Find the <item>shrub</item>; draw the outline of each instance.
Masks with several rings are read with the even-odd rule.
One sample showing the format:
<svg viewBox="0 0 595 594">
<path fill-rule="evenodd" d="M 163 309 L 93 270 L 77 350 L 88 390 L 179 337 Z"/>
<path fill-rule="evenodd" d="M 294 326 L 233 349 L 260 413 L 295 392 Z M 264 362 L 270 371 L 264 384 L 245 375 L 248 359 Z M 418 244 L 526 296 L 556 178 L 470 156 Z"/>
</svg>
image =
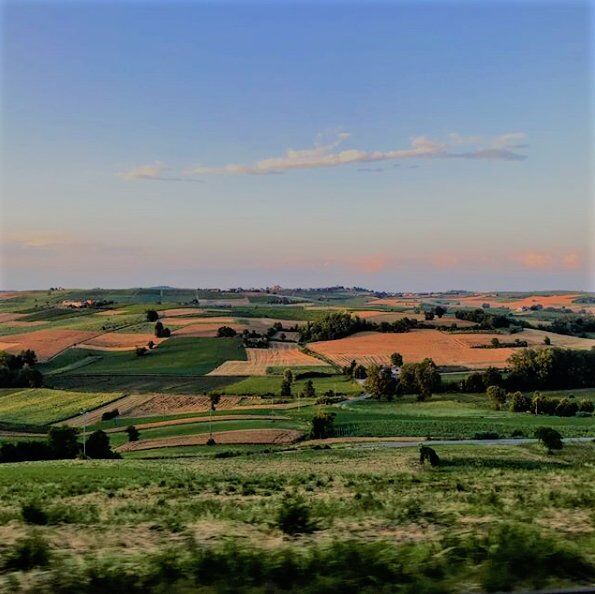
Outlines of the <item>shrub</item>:
<svg viewBox="0 0 595 594">
<path fill-rule="evenodd" d="M 563 417 L 570 417 L 575 416 L 578 411 L 578 404 L 566 398 L 560 400 L 555 409 L 555 415 Z"/>
<path fill-rule="evenodd" d="M 438 455 L 433 448 L 424 445 L 420 445 L 420 464 L 424 464 L 427 459 L 432 467 L 440 465 L 440 459 Z"/>
<path fill-rule="evenodd" d="M 120 455 L 111 450 L 109 437 L 103 430 L 97 430 L 90 435 L 86 442 L 86 454 L 89 458 L 96 459 L 107 459 L 120 458 Z"/>
<path fill-rule="evenodd" d="M 27 571 L 37 567 L 44 567 L 48 565 L 51 557 L 49 545 L 39 534 L 36 533 L 17 542 L 10 551 L 3 566 L 7 569 L 22 571 Z"/>
<path fill-rule="evenodd" d="M 48 522 L 48 514 L 36 503 L 28 503 L 22 505 L 21 510 L 21 514 L 25 523 L 29 524 L 38 525 L 46 525 Z"/>
<path fill-rule="evenodd" d="M 527 412 L 531 410 L 532 406 L 532 399 L 528 396 L 518 391 L 513 394 L 509 395 L 510 402 L 509 405 L 509 410 L 512 412 Z"/>
<path fill-rule="evenodd" d="M 316 530 L 317 524 L 311 517 L 310 509 L 301 497 L 291 497 L 283 500 L 277 514 L 277 526 L 286 534 L 290 535 L 311 533 Z"/>
<path fill-rule="evenodd" d="M 139 437 L 140 437 L 140 433 L 136 427 L 132 425 L 127 427 L 125 431 L 128 435 L 129 442 L 133 442 L 138 441 Z"/>
<path fill-rule="evenodd" d="M 159 317 L 157 311 L 153 310 L 147 310 L 146 314 L 146 318 L 148 322 L 155 322 L 157 321 Z"/>
<path fill-rule="evenodd" d="M 546 427 L 539 427 L 535 432 L 535 437 L 546 447 L 548 454 L 552 454 L 554 450 L 560 450 L 563 448 L 562 437 L 560 433 L 552 428 Z"/>
<path fill-rule="evenodd" d="M 502 387 L 498 386 L 489 386 L 486 391 L 486 394 L 491 404 L 494 409 L 499 410 L 506 401 L 506 391 Z"/>
<path fill-rule="evenodd" d="M 117 408 L 110 411 L 103 412 L 102 417 L 101 416 L 102 421 L 108 421 L 113 419 L 119 416 L 119 411 Z"/>
<path fill-rule="evenodd" d="M 579 411 L 583 413 L 593 413 L 595 409 L 593 402 L 587 399 L 583 399 L 579 402 L 578 409 Z"/>
<path fill-rule="evenodd" d="M 145 355 L 148 351 L 148 349 L 147 348 L 143 346 L 138 346 L 140 347 L 136 347 L 135 352 L 136 356 L 141 357 Z"/>
<path fill-rule="evenodd" d="M 311 419 L 311 439 L 322 439 L 334 436 L 334 423 L 335 413 L 319 412 Z"/>
</svg>

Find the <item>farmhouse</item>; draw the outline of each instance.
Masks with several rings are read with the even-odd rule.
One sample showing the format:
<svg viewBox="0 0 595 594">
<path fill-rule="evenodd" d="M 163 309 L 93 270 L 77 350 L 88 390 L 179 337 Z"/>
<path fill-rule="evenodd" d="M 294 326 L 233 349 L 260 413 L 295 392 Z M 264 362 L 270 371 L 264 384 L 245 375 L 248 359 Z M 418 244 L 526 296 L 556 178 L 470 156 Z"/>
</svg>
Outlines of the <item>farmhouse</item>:
<svg viewBox="0 0 595 594">
<path fill-rule="evenodd" d="M 95 300 L 89 299 L 84 300 L 65 300 L 61 302 L 62 307 L 76 308 L 94 307 L 96 304 Z"/>
</svg>

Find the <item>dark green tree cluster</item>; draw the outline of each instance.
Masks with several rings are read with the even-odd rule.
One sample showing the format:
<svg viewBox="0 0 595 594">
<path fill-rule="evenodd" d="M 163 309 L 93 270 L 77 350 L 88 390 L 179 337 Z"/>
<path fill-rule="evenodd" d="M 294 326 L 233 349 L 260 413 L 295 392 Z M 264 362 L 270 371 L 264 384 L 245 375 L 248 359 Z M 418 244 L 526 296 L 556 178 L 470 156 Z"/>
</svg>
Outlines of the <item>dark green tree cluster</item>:
<svg viewBox="0 0 595 594">
<path fill-rule="evenodd" d="M 513 320 L 509 317 L 505 315 L 491 314 L 480 308 L 473 310 L 457 310 L 454 315 L 457 319 L 469 321 L 477 323 L 482 329 L 491 329 L 508 327 L 512 324 Z M 517 320 L 513 321 L 518 324 Z"/>
<path fill-rule="evenodd" d="M 237 333 L 235 329 L 229 326 L 223 326 L 219 328 L 218 327 L 217 336 L 220 337 L 232 337 L 236 336 Z"/>
<path fill-rule="evenodd" d="M 12 462 L 59 459 L 74 459 L 82 454 L 82 444 L 78 441 L 79 429 L 71 427 L 60 426 L 50 428 L 46 441 L 23 441 L 11 443 L 7 442 L 0 444 L 0 462 Z M 98 430 L 91 434 L 86 441 L 85 446 L 87 457 L 95 459 L 105 459 L 120 458 L 120 455 L 112 451 L 109 442 L 109 437 L 105 432 Z"/>
<path fill-rule="evenodd" d="M 300 327 L 300 339 L 304 342 L 339 339 L 361 331 L 370 330 L 374 329 L 372 324 L 348 312 L 331 312 L 322 317 L 320 320 L 309 322 L 304 326 Z"/>
<path fill-rule="evenodd" d="M 364 388 L 367 393 L 371 394 L 374 399 L 381 399 L 392 400 L 397 392 L 397 380 L 393 376 L 391 367 L 382 365 L 372 364 L 366 370 L 367 377 L 364 383 Z"/>
<path fill-rule="evenodd" d="M 532 390 L 547 390 L 581 388 L 595 386 L 595 350 L 585 351 L 556 348 L 541 348 L 537 349 L 525 349 L 514 354 L 508 359 L 509 373 L 506 384 L 509 389 L 525 391 Z"/>
<path fill-rule="evenodd" d="M 503 386 L 503 377 L 500 371 L 493 367 L 488 367 L 485 371 L 472 373 L 460 382 L 460 391 L 468 393 L 482 393 L 486 391 L 489 386 Z"/>
<path fill-rule="evenodd" d="M 549 326 L 539 325 L 537 328 L 560 334 L 577 336 L 582 337 L 586 337 L 588 333 L 595 332 L 595 316 L 587 314 L 583 315 L 568 314 L 561 318 L 555 318 Z"/>
<path fill-rule="evenodd" d="M 0 388 L 23 387 L 40 387 L 43 383 L 43 377 L 40 371 L 34 368 L 37 363 L 37 357 L 35 352 L 31 349 L 27 349 L 16 355 L 0 351 Z"/>
</svg>

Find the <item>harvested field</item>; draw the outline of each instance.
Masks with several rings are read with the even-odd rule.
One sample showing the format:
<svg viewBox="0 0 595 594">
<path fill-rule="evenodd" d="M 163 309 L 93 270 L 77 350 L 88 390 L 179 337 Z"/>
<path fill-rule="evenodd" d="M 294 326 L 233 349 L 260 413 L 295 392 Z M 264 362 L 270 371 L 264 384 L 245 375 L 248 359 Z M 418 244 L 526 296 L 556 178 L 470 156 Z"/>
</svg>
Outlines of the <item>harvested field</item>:
<svg viewBox="0 0 595 594">
<path fill-rule="evenodd" d="M 485 368 L 491 366 L 504 367 L 507 359 L 515 350 L 510 348 L 488 349 L 472 349 L 465 337 L 470 337 L 474 341 L 484 340 L 482 337 L 493 335 L 455 335 L 433 330 L 415 330 L 407 333 L 395 334 L 386 334 L 374 332 L 363 332 L 339 340 L 310 343 L 309 348 L 329 358 L 339 365 L 348 365 L 353 359 L 365 365 L 374 364 L 387 364 L 391 353 L 398 352 L 403 355 L 405 362 L 418 362 L 427 357 L 432 358 L 437 365 L 461 366 L 472 368 Z"/>
<path fill-rule="evenodd" d="M 53 356 L 70 347 L 86 341 L 96 336 L 96 332 L 71 330 L 65 329 L 45 329 L 22 334 L 15 334 L 11 335 L 9 341 L 0 341 L 0 350 L 4 350 L 11 353 L 17 353 L 24 349 L 33 349 L 41 362 Z"/>
<path fill-rule="evenodd" d="M 462 297 L 458 299 L 459 303 L 469 306 L 481 307 L 482 303 L 490 303 L 491 307 L 506 307 L 512 310 L 535 305 L 540 304 L 544 307 L 553 307 L 557 308 L 566 307 L 573 309 L 580 309 L 588 306 L 584 304 L 576 304 L 572 302 L 581 296 L 580 292 L 575 294 L 553 295 L 534 295 L 518 299 L 498 297 L 497 295 L 491 294 L 475 295 L 467 297 Z"/>
<path fill-rule="evenodd" d="M 41 320 L 35 321 L 14 320 L 7 324 L 7 326 L 14 327 L 34 327 L 44 325 L 48 322 L 46 322 Z"/>
<path fill-rule="evenodd" d="M 172 309 L 167 309 L 159 312 L 160 316 L 166 317 L 193 316 L 202 314 L 206 311 L 201 308 L 174 308 Z"/>
<path fill-rule="evenodd" d="M 407 297 L 381 298 L 382 299 L 371 298 L 367 303 L 373 306 L 377 306 L 380 305 L 392 307 L 413 307 L 418 306 L 421 301 L 420 297 L 414 296 L 416 297 L 405 298 Z"/>
<path fill-rule="evenodd" d="M 199 305 L 205 307 L 218 307 L 241 306 L 246 306 L 251 304 L 248 298 L 244 297 L 245 298 L 231 299 L 199 299 Z"/>
<path fill-rule="evenodd" d="M 275 415 L 241 414 L 239 415 L 224 415 L 193 417 L 188 417 L 135 424 L 135 427 L 139 430 L 151 429 L 181 425 L 186 425 L 198 423 L 229 421 L 258 420 L 286 420 L 290 417 Z M 108 433 L 114 433 L 123 432 L 127 429 L 124 427 L 116 427 L 104 430 Z"/>
<path fill-rule="evenodd" d="M 236 332 L 241 333 L 245 330 L 255 331 L 261 333 L 265 333 L 274 323 L 279 321 L 286 326 L 293 326 L 295 322 L 284 320 L 274 320 L 266 318 L 234 318 L 230 317 L 210 318 L 172 318 L 167 318 L 163 320 L 164 325 L 181 325 L 179 320 L 183 320 L 185 325 L 172 333 L 177 336 L 202 337 L 215 337 L 220 326 L 228 326 L 233 328 Z"/>
<path fill-rule="evenodd" d="M 558 347 L 576 349 L 583 349 L 588 350 L 595 347 L 595 339 L 583 338 L 558 334 L 541 330 L 525 329 L 522 333 L 516 334 L 513 338 L 518 336 L 521 340 L 527 340 L 530 346 L 544 345 L 544 338 L 547 337 L 550 339 L 551 346 Z"/>
<path fill-rule="evenodd" d="M 129 412 L 146 400 L 150 399 L 154 396 L 150 394 L 132 394 L 112 401 L 105 405 L 88 412 L 85 419 L 79 413 L 74 417 L 68 419 L 63 423 L 77 427 L 82 427 L 85 422 L 90 426 L 101 421 L 102 414 L 106 412 L 111 411 L 117 408 L 121 416 L 129 416 Z"/>
<path fill-rule="evenodd" d="M 124 333 L 110 332 L 95 337 L 77 345 L 78 348 L 85 348 L 97 350 L 120 351 L 133 350 L 137 347 L 144 346 L 146 347 L 149 341 L 153 341 L 156 345 L 165 339 L 156 338 L 154 334 L 144 333 Z"/>
<path fill-rule="evenodd" d="M 26 317 L 27 314 L 17 313 L 0 313 L 0 323 L 9 322 L 13 322 L 14 320 L 18 320 L 19 318 Z"/>
<path fill-rule="evenodd" d="M 142 417 L 167 414 L 174 414 L 198 412 L 207 412 L 210 408 L 210 400 L 208 396 L 177 395 L 166 395 L 158 394 L 149 396 L 127 410 L 126 416 L 135 417 Z M 217 407 L 218 410 L 228 410 L 261 403 L 261 399 L 257 397 L 222 396 Z"/>
<path fill-rule="evenodd" d="M 308 366 L 314 365 L 319 366 L 323 364 L 320 360 L 304 353 L 295 345 L 290 343 L 272 343 L 269 349 L 255 349 L 247 348 L 246 351 L 248 357 L 248 361 L 227 361 L 206 375 L 233 376 L 266 375 L 267 367 L 285 367 Z"/>
<path fill-rule="evenodd" d="M 282 444 L 291 444 L 299 440 L 303 435 L 301 431 L 286 429 L 255 429 L 251 430 L 237 430 L 212 433 L 217 444 L 247 444 L 251 445 Z M 161 448 L 185 446 L 206 445 L 209 436 L 208 432 L 203 434 L 142 440 L 127 443 L 116 449 L 120 452 L 125 452 Z"/>
<path fill-rule="evenodd" d="M 122 314 L 127 313 L 125 309 L 110 309 L 106 310 L 103 310 L 96 313 L 95 315 L 100 316 L 107 316 L 118 315 Z"/>
</svg>

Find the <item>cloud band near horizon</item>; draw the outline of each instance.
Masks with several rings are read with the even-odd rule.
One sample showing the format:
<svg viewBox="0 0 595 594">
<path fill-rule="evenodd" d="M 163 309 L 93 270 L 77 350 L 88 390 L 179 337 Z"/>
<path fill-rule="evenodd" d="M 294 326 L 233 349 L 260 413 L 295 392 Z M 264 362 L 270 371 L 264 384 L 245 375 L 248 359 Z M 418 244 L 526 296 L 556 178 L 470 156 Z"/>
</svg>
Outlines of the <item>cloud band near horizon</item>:
<svg viewBox="0 0 595 594">
<path fill-rule="evenodd" d="M 283 173 L 287 171 L 335 167 L 352 164 L 361 164 L 412 159 L 454 159 L 516 161 L 524 161 L 528 157 L 517 152 L 517 149 L 526 147 L 524 133 L 507 133 L 488 140 L 477 136 L 463 137 L 455 133 L 450 134 L 446 141 L 433 140 L 425 136 L 417 136 L 411 139 L 410 147 L 403 149 L 365 151 L 357 149 L 338 150 L 339 146 L 351 137 L 349 133 L 341 132 L 332 141 L 325 144 L 318 141 L 312 148 L 302 149 L 288 149 L 283 156 L 265 158 L 250 164 L 231 163 L 220 166 L 209 166 L 199 165 L 182 170 L 181 177 L 167 177 L 162 174 L 170 169 L 160 162 L 140 166 L 118 174 L 123 180 L 161 180 L 165 181 L 192 180 L 195 175 L 262 175 Z"/>
</svg>

